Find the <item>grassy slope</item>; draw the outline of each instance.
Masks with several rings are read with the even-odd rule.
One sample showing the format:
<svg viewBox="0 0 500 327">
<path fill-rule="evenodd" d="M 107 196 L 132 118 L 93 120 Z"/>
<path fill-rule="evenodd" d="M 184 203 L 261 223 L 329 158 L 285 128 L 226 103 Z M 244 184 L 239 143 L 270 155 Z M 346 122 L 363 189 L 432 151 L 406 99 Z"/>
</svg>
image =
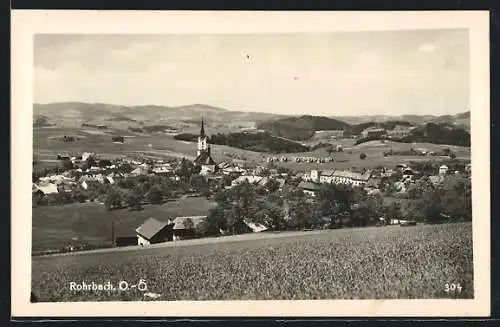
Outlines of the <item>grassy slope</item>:
<svg viewBox="0 0 500 327">
<path fill-rule="evenodd" d="M 128 209 L 114 210 L 110 212 L 105 211 L 104 205 L 97 203 L 72 204 L 61 206 L 46 206 L 33 208 L 32 225 L 33 223 L 32 246 L 34 252 L 49 249 L 56 249 L 72 243 L 71 238 L 78 237 L 83 241 L 95 244 L 99 244 L 111 240 L 111 223 L 115 221 L 115 229 L 118 236 L 126 236 L 135 235 L 134 230 L 148 218 L 154 217 L 163 221 L 177 216 L 192 215 L 205 215 L 213 204 L 205 198 L 188 198 L 169 202 L 161 205 L 146 205 L 142 211 L 128 211 Z"/>
<path fill-rule="evenodd" d="M 452 297 L 473 298 L 472 230 L 470 222 L 461 224 L 421 225 L 414 227 L 379 227 L 316 232 L 291 233 L 282 237 L 270 237 L 265 232 L 252 240 L 228 242 L 221 238 L 219 242 L 187 246 L 178 245 L 113 253 L 109 252 L 33 258 L 32 273 L 33 290 L 42 301 L 142 300 L 142 293 L 137 291 L 108 293 L 104 292 L 88 292 L 76 293 L 69 291 L 66 285 L 71 281 L 104 282 L 109 280 L 116 285 L 121 279 L 136 284 L 141 277 L 146 281 L 149 291 L 161 294 L 160 300 L 280 299 L 323 299 L 424 298 L 448 298 Z M 444 292 L 444 285 L 451 281 L 462 284 L 462 293 L 449 294 Z"/>
</svg>

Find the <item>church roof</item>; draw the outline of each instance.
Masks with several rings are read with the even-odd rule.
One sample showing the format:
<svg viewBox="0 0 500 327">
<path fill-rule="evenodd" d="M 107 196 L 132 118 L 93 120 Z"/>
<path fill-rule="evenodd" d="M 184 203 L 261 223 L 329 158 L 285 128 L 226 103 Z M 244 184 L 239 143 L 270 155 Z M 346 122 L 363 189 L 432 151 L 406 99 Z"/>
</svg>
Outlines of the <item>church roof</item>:
<svg viewBox="0 0 500 327">
<path fill-rule="evenodd" d="M 195 163 L 197 164 L 206 165 L 214 165 L 216 164 L 214 160 L 212 158 L 209 152 L 205 151 L 202 151 L 199 156 L 195 159 Z"/>
</svg>

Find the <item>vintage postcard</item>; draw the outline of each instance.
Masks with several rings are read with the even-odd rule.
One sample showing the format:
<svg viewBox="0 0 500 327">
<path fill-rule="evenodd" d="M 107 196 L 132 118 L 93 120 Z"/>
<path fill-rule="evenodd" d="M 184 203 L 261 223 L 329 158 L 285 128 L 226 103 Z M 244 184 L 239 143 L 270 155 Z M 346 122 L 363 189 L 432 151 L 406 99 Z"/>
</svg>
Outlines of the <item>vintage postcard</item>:
<svg viewBox="0 0 500 327">
<path fill-rule="evenodd" d="M 12 316 L 488 316 L 490 311 L 489 52 L 489 12 L 138 12 L 14 11 L 12 17 L 12 168 Z"/>
</svg>

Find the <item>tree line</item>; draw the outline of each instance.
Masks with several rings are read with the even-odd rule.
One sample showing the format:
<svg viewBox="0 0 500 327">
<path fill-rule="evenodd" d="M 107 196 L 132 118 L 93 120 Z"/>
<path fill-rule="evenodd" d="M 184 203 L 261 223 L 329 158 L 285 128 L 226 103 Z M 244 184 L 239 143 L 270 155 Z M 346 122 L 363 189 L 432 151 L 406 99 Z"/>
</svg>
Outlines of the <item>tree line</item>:
<svg viewBox="0 0 500 327">
<path fill-rule="evenodd" d="M 450 221 L 472 220 L 471 202 L 471 183 L 468 177 L 457 175 L 450 175 L 439 185 L 434 185 L 425 177 L 412 186 L 406 194 L 399 195 L 390 187 L 394 181 L 390 179 L 386 187 L 382 187 L 383 193 L 368 195 L 364 189 L 347 185 L 322 184 L 315 198 L 310 197 L 297 187 L 298 180 L 292 181 L 280 189 L 274 180 L 270 180 L 264 187 L 245 182 L 230 189 L 220 191 L 214 197 L 217 204 L 209 213 L 207 220 L 207 234 L 217 235 L 222 229 L 230 234 L 239 234 L 245 231 L 245 220 L 260 223 L 274 230 L 296 230 L 314 228 L 335 228 L 376 225 L 380 223 L 380 217 L 384 217 L 386 222 L 392 219 L 404 219 L 430 223 Z"/>
</svg>

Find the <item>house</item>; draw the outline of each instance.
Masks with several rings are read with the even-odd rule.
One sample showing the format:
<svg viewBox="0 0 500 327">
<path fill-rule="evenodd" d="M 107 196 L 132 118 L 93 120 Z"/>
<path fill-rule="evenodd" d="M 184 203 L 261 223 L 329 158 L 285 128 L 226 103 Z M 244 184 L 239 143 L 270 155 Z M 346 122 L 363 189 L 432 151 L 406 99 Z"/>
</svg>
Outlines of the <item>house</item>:
<svg viewBox="0 0 500 327">
<path fill-rule="evenodd" d="M 383 128 L 370 127 L 368 128 L 367 128 L 361 132 L 362 137 L 366 138 L 367 137 L 373 137 L 382 136 L 386 134 L 386 130 Z"/>
<path fill-rule="evenodd" d="M 411 132 L 413 128 L 409 126 L 397 125 L 391 130 L 388 130 L 387 132 L 387 136 L 390 138 L 402 138 L 410 135 Z"/>
<path fill-rule="evenodd" d="M 165 242 L 173 240 L 173 234 L 172 227 L 173 229 L 173 224 L 169 222 L 160 221 L 154 218 L 149 218 L 140 226 L 136 229 L 137 239 L 137 244 L 143 246 L 147 246 L 147 245 Z"/>
<path fill-rule="evenodd" d="M 264 177 L 257 182 L 257 186 L 264 186 L 269 182 L 270 178 L 268 177 Z"/>
<path fill-rule="evenodd" d="M 81 157 L 82 162 L 83 161 L 87 161 L 86 160 L 91 157 L 95 157 L 95 154 L 90 152 L 84 152 Z"/>
<path fill-rule="evenodd" d="M 245 169 L 238 167 L 226 167 L 222 169 L 223 174 L 228 175 L 239 175 L 245 173 Z"/>
<path fill-rule="evenodd" d="M 313 197 L 315 197 L 320 187 L 321 186 L 317 183 L 306 181 L 301 181 L 298 186 L 304 193 Z"/>
<path fill-rule="evenodd" d="M 221 170 L 225 169 L 226 168 L 230 167 L 230 164 L 228 162 L 224 161 L 222 163 L 221 161 L 218 165 L 217 163 L 217 168 Z"/>
<path fill-rule="evenodd" d="M 152 169 L 152 173 L 157 174 L 155 175 L 160 175 L 167 174 L 171 172 L 172 172 L 172 168 L 167 166 L 161 165 L 163 166 L 157 166 Z"/>
<path fill-rule="evenodd" d="M 207 216 L 185 216 L 181 217 L 176 217 L 173 221 L 173 241 L 195 238 L 198 229 L 202 233 L 201 229 L 203 229 L 203 224 L 206 220 Z"/>
<path fill-rule="evenodd" d="M 447 174 L 448 172 L 448 166 L 444 165 L 441 165 L 439 168 L 439 175 L 443 175 L 443 176 Z"/>
<path fill-rule="evenodd" d="M 340 184 L 349 184 L 353 186 L 364 186 L 369 180 L 371 176 L 371 172 L 372 171 L 368 170 L 364 173 L 361 173 L 349 171 L 335 171 L 333 175 L 333 183 Z"/>
<path fill-rule="evenodd" d="M 334 174 L 334 170 L 323 170 L 319 175 L 319 182 L 322 183 L 332 183 Z"/>
<path fill-rule="evenodd" d="M 59 193 L 57 185 L 53 183 L 47 183 L 45 184 L 40 184 L 36 186 L 39 191 L 43 194 L 45 195 Z"/>
<path fill-rule="evenodd" d="M 257 233 L 258 232 L 262 232 L 268 230 L 268 227 L 265 226 L 259 223 L 252 222 L 248 220 L 244 220 L 244 222 L 252 231 L 253 232 Z"/>
<path fill-rule="evenodd" d="M 231 186 L 235 186 L 246 181 L 252 184 L 253 183 L 258 183 L 265 177 L 253 175 L 244 175 L 240 176 L 231 182 Z"/>
<path fill-rule="evenodd" d="M 147 173 L 147 171 L 143 171 L 145 170 L 141 167 L 138 167 L 136 168 L 130 172 L 131 177 L 132 176 L 136 176 L 143 175 Z"/>
</svg>

